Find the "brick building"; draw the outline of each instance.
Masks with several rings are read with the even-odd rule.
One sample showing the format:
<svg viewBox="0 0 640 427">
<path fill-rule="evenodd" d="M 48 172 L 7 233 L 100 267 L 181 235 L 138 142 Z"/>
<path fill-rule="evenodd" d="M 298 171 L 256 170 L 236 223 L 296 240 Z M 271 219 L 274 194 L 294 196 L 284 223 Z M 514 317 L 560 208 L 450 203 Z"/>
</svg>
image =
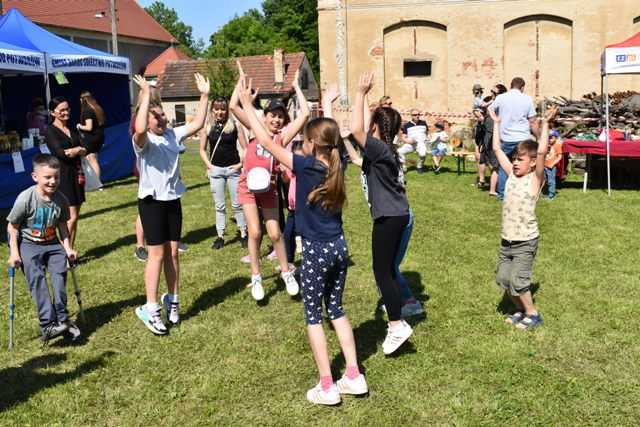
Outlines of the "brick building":
<svg viewBox="0 0 640 427">
<path fill-rule="evenodd" d="M 394 105 L 402 109 L 417 107 L 427 111 L 462 113 L 470 109 L 472 84 L 479 83 L 487 88 L 500 81 L 507 85 L 514 76 L 521 76 L 527 81 L 526 92 L 539 99 L 546 96 L 579 97 L 586 93 L 600 90 L 600 57 L 605 46 L 626 39 L 640 30 L 640 2 L 635 0 L 318 0 L 319 22 L 321 86 L 329 82 L 338 82 L 345 93 L 352 97 L 360 73 L 374 70 L 376 79 L 371 98 L 376 100 L 384 94 L 392 96 Z M 640 89 L 640 76 L 618 76 L 611 79 L 611 90 Z"/>
</svg>

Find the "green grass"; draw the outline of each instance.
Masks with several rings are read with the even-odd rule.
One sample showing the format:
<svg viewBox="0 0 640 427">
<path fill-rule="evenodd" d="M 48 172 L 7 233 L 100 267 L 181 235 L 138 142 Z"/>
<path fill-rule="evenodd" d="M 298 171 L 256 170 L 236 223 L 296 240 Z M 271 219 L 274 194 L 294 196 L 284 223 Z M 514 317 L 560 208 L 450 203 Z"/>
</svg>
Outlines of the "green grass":
<svg viewBox="0 0 640 427">
<path fill-rule="evenodd" d="M 378 299 L 371 268 L 370 221 L 355 168 L 348 173 L 349 204 L 344 213 L 346 234 L 354 265 L 350 268 L 344 306 L 354 326 L 359 353 L 372 392 L 366 399 L 345 399 L 338 408 L 313 407 L 305 401 L 305 391 L 317 382 L 317 374 L 308 345 L 300 303 L 287 295 L 271 263 L 265 261 L 267 299 L 258 307 L 245 287 L 249 280 L 249 268 L 238 260 L 243 254 L 237 242 L 219 251 L 212 251 L 214 213 L 209 189 L 197 154 L 191 150 L 183 157 L 183 175 L 189 190 L 183 198 L 184 240 L 191 248 L 182 257 L 182 325 L 167 337 L 155 337 L 135 318 L 134 307 L 143 302 L 142 264 L 133 258 L 136 183 L 129 178 L 99 193 L 89 193 L 79 228 L 78 249 L 87 261 L 77 269 L 88 319 L 86 344 L 41 348 L 35 311 L 21 275 L 17 280 L 16 349 L 6 352 L 6 278 L 2 280 L 0 355 L 0 425 L 142 425 L 383 425 L 630 425 L 640 417 L 640 351 L 637 301 L 640 297 L 638 231 L 640 196 L 636 191 L 615 191 L 612 200 L 601 189 L 582 193 L 576 176 L 571 188 L 560 188 L 558 200 L 538 202 L 541 239 L 533 280 L 540 286 L 534 298 L 547 323 L 539 330 L 523 333 L 504 324 L 494 273 L 499 241 L 500 205 L 486 194 L 473 188 L 474 174 L 456 176 L 452 159 L 445 164 L 453 170 L 439 175 L 409 173 L 408 191 L 417 222 L 403 270 L 428 311 L 428 319 L 414 322 L 414 336 L 398 357 L 385 358 L 380 349 L 386 325 L 376 310 Z M 335 376 L 345 368 L 334 333 L 328 333 Z M 70 292 L 69 307 L 75 313 L 77 305 Z M 3 246 L 0 256 L 6 260 L 7 252 Z"/>
</svg>

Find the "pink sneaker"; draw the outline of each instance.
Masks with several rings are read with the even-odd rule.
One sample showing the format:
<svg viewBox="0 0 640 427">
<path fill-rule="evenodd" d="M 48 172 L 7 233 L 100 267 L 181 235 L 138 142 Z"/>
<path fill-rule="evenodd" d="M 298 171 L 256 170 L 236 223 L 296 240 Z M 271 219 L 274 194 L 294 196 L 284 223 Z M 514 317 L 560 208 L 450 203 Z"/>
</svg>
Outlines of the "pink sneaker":
<svg viewBox="0 0 640 427">
<path fill-rule="evenodd" d="M 246 255 L 242 257 L 241 257 L 240 261 L 243 263 L 249 264 L 251 263 L 251 259 L 250 255 Z"/>
</svg>

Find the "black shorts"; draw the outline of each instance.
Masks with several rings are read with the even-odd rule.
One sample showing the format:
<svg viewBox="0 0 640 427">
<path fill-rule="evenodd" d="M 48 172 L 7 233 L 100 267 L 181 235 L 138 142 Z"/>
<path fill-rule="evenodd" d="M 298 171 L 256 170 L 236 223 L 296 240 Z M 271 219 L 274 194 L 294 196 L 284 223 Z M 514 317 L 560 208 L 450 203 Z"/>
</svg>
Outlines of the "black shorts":
<svg viewBox="0 0 640 427">
<path fill-rule="evenodd" d="M 158 245 L 173 241 L 179 241 L 181 237 L 182 217 L 181 201 L 178 199 L 170 201 L 159 201 L 152 198 L 152 196 L 148 196 L 143 199 L 138 199 L 138 209 L 145 236 L 145 239 L 148 245 Z"/>
<path fill-rule="evenodd" d="M 497 169 L 499 165 L 497 158 L 494 151 L 492 150 L 488 150 L 484 149 L 486 150 L 480 153 L 480 158 L 479 163 L 489 165 L 492 169 Z"/>
</svg>

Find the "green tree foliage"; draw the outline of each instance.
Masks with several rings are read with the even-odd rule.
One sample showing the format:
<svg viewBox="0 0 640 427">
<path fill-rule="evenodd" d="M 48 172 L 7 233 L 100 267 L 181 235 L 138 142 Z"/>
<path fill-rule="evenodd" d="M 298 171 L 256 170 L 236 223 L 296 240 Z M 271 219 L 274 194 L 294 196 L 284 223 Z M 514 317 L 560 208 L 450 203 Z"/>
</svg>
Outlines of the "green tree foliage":
<svg viewBox="0 0 640 427">
<path fill-rule="evenodd" d="M 193 31 L 192 27 L 182 22 L 179 18 L 175 10 L 166 6 L 162 1 L 156 0 L 150 6 L 144 9 L 181 44 L 179 47 L 184 52 L 194 58 L 198 56 L 202 53 L 205 43 L 201 40 L 195 40 L 192 33 Z"/>
<path fill-rule="evenodd" d="M 220 59 L 218 60 L 208 60 L 208 75 L 211 86 L 210 92 L 212 97 L 222 96 L 229 99 L 232 93 L 238 78 L 237 69 L 234 60 Z"/>
<path fill-rule="evenodd" d="M 214 58 L 224 58 L 273 53 L 274 48 L 282 48 L 287 52 L 305 51 L 315 74 L 319 73 L 318 17 L 316 0 L 263 0 L 262 11 L 253 8 L 241 16 L 236 16 L 210 37 L 211 44 L 205 55 Z"/>
</svg>

